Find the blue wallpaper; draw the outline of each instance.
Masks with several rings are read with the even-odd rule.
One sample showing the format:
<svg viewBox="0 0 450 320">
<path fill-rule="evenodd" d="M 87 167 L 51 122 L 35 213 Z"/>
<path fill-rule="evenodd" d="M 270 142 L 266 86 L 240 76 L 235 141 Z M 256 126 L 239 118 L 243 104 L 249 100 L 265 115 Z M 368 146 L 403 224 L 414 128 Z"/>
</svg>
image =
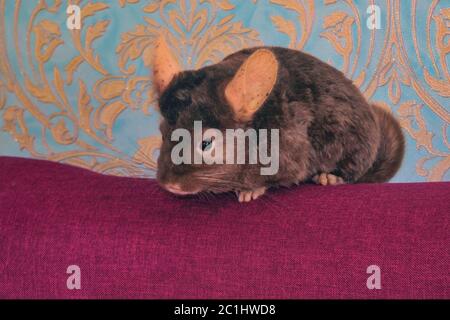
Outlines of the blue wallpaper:
<svg viewBox="0 0 450 320">
<path fill-rule="evenodd" d="M 449 126 L 450 120 L 450 2 L 431 0 L 410 1 L 390 0 L 379 1 L 333 0 L 314 1 L 310 0 L 171 0 L 153 1 L 131 0 L 89 1 L 28 0 L 24 1 L 0 0 L 0 154 L 45 159 L 71 164 L 107 174 L 134 176 L 153 176 L 160 140 L 158 128 L 159 116 L 155 108 L 155 94 L 152 86 L 151 69 L 154 42 L 157 37 L 163 35 L 171 46 L 174 55 L 186 69 L 193 69 L 219 61 L 225 56 L 242 48 L 263 44 L 294 48 L 308 52 L 340 69 L 359 86 L 367 98 L 392 110 L 400 121 L 407 140 L 406 159 L 393 182 L 450 180 Z M 76 28 L 77 11 L 67 11 L 69 3 L 80 8 L 80 29 Z"/>
</svg>

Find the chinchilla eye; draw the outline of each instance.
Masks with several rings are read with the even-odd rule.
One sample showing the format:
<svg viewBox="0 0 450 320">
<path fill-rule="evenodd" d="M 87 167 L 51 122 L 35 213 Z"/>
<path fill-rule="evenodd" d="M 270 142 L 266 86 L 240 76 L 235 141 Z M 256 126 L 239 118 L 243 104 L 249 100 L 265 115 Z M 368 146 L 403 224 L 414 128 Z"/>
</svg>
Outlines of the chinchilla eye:
<svg viewBox="0 0 450 320">
<path fill-rule="evenodd" d="M 208 138 L 202 141 L 201 146 L 202 151 L 208 151 L 212 146 L 213 138 L 211 137 L 212 138 Z"/>
</svg>

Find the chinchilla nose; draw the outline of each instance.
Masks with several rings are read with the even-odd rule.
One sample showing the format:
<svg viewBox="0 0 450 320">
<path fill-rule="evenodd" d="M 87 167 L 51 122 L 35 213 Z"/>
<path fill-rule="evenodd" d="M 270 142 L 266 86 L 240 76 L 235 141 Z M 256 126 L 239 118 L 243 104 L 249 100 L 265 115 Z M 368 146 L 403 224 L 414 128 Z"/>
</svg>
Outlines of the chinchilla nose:
<svg viewBox="0 0 450 320">
<path fill-rule="evenodd" d="M 192 194 L 192 192 L 185 191 L 181 188 L 180 184 L 176 183 L 165 183 L 167 184 L 163 184 L 163 188 L 172 193 L 179 195 L 185 195 Z"/>
</svg>

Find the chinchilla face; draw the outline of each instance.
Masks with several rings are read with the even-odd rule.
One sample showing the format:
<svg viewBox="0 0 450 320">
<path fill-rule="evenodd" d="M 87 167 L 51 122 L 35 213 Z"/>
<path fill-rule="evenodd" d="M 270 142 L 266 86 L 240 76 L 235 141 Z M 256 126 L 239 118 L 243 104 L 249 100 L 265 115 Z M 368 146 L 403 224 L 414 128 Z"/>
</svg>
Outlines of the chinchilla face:
<svg viewBox="0 0 450 320">
<path fill-rule="evenodd" d="M 237 144 L 230 145 L 226 138 L 230 130 L 245 129 L 250 126 L 253 115 L 265 101 L 275 83 L 277 71 L 276 61 L 272 53 L 265 49 L 257 50 L 242 63 L 231 61 L 193 71 L 181 71 L 176 60 L 162 40 L 156 48 L 153 70 L 154 74 L 154 83 L 159 93 L 159 108 L 163 118 L 160 126 L 162 141 L 158 163 L 157 179 L 162 187 L 171 192 L 180 195 L 195 194 L 201 192 L 222 192 L 245 189 L 247 183 L 244 178 L 251 151 L 246 152 L 244 163 L 227 162 L 228 156 L 239 152 Z M 275 66 L 268 72 L 266 67 L 264 80 L 260 72 L 262 64 L 267 67 L 267 64 Z M 213 162 L 221 157 L 222 161 Z"/>
<path fill-rule="evenodd" d="M 204 161 L 210 155 L 216 153 L 220 150 L 217 139 L 210 135 L 204 136 L 208 131 L 216 130 L 224 135 L 227 128 L 233 128 L 236 124 L 228 106 L 222 99 L 215 88 L 208 88 L 208 77 L 207 72 L 200 70 L 182 72 L 176 75 L 159 99 L 160 112 L 163 117 L 160 127 L 162 142 L 158 164 L 157 178 L 162 187 L 171 192 L 179 195 L 192 194 L 204 191 L 219 192 L 229 191 L 239 186 L 236 180 L 241 166 L 232 164 L 218 163 L 209 164 Z M 226 149 L 222 148 L 224 158 Z M 185 160 L 181 164 L 178 158 Z"/>
</svg>

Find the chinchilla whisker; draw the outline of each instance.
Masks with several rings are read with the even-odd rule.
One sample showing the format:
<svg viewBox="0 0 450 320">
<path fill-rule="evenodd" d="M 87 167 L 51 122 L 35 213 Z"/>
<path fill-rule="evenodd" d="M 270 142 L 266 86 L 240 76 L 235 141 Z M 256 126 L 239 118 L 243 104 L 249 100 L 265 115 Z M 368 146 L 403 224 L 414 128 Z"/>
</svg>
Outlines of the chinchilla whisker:
<svg viewBox="0 0 450 320">
<path fill-rule="evenodd" d="M 274 213 L 279 213 L 280 211 L 280 207 L 277 207 L 274 203 L 273 199 L 269 200 L 264 195 L 257 199 L 265 203 L 270 210 L 271 211 Z M 282 208 L 284 207 L 282 206 L 281 206 Z"/>
<path fill-rule="evenodd" d="M 231 187 L 236 188 L 240 188 L 242 185 L 238 183 L 228 180 L 218 178 L 208 177 L 203 177 L 197 176 L 198 179 L 205 182 L 209 182 L 217 184 L 224 187 L 224 191 L 228 190 L 229 192 L 230 188 Z"/>
<path fill-rule="evenodd" d="M 210 197 L 211 195 L 209 191 L 205 191 L 204 193 L 203 191 L 203 194 L 205 198 L 206 201 L 208 202 L 212 202 L 211 200 L 213 199 Z"/>
<path fill-rule="evenodd" d="M 201 193 L 197 193 L 195 196 L 199 199 L 202 200 L 206 200 L 204 195 L 203 192 L 199 192 Z"/>
<path fill-rule="evenodd" d="M 270 199 L 272 200 L 267 202 L 275 209 L 276 209 L 277 212 L 279 212 L 280 208 L 286 211 L 290 211 L 296 208 L 293 208 L 288 206 L 287 207 L 285 203 L 278 200 L 276 199 L 278 198 L 274 197 Z"/>
</svg>

